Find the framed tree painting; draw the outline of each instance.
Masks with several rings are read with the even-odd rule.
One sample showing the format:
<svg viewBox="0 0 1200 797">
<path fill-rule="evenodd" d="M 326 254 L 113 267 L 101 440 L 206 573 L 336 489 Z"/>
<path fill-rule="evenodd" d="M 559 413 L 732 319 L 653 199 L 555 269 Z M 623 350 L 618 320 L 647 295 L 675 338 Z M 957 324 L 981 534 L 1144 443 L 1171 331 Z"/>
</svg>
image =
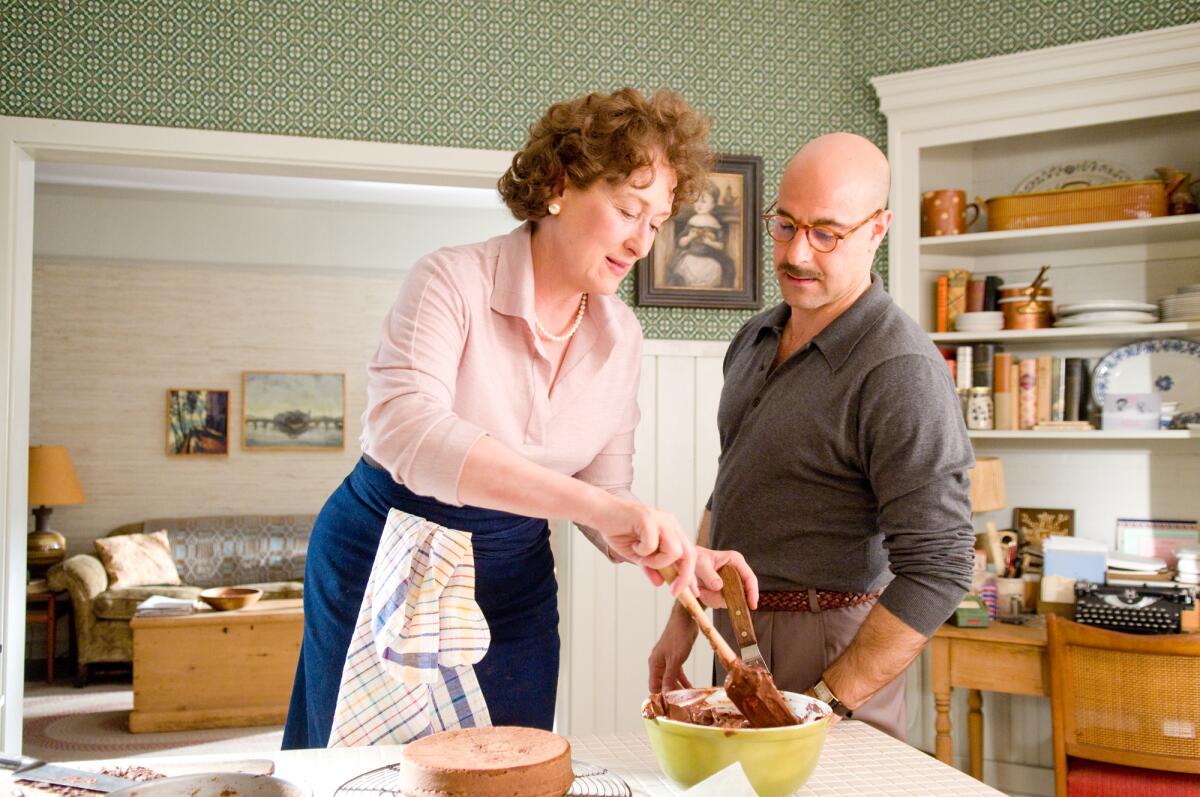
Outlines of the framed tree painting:
<svg viewBox="0 0 1200 797">
<path fill-rule="evenodd" d="M 167 390 L 167 454 L 173 456 L 228 455 L 228 390 L 220 390 L 185 388 L 172 388 Z"/>
<path fill-rule="evenodd" d="M 243 428 L 242 447 L 247 450 L 274 450 L 339 451 L 345 448 L 345 375 L 340 373 L 248 371 L 243 373 Z"/>
<path fill-rule="evenodd" d="M 644 306 L 713 308 L 759 308 L 761 300 L 759 266 L 762 181 L 762 159 L 756 156 L 727 155 L 721 157 L 695 201 L 681 206 L 676 214 L 663 225 L 648 256 L 638 262 L 638 304 Z"/>
</svg>

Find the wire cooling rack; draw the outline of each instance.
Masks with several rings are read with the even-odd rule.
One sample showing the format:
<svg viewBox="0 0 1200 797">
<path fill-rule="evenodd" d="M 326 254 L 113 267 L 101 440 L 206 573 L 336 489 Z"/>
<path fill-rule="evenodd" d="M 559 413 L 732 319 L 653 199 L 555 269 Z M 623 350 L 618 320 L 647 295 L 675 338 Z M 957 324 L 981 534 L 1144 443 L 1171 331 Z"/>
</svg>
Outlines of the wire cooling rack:
<svg viewBox="0 0 1200 797">
<path fill-rule="evenodd" d="M 577 760 L 571 760 L 576 779 L 564 797 L 632 797 L 632 792 L 627 783 L 604 768 Z M 400 787 L 400 770 L 402 766 L 398 763 L 376 769 L 355 777 L 338 788 L 334 797 L 404 797 Z"/>
</svg>

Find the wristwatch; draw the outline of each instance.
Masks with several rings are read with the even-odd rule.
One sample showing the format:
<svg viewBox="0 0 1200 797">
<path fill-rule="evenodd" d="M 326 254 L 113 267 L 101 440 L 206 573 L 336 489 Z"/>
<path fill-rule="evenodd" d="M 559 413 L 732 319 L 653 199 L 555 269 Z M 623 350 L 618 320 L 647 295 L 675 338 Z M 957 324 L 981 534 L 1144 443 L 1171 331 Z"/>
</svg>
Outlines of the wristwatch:
<svg viewBox="0 0 1200 797">
<path fill-rule="evenodd" d="M 818 699 L 828 704 L 833 711 L 841 717 L 847 719 L 851 719 L 853 715 L 853 711 L 847 708 L 832 692 L 822 678 L 812 687 L 813 691 Z"/>
</svg>

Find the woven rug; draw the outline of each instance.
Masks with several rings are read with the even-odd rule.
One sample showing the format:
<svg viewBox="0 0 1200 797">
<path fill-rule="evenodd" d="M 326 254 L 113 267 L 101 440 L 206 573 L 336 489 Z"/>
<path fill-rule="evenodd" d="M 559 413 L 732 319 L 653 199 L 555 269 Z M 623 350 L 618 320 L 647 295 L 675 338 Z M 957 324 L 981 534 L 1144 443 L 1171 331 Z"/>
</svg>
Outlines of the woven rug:
<svg viewBox="0 0 1200 797">
<path fill-rule="evenodd" d="M 254 753 L 280 750 L 283 727 L 230 728 L 154 733 L 131 734 L 128 729 L 128 715 L 132 707 L 132 688 L 127 685 L 91 685 L 82 689 L 65 686 L 46 686 L 27 683 L 24 703 L 23 754 L 49 761 L 84 760 L 155 754 L 232 753 L 242 756 Z"/>
</svg>

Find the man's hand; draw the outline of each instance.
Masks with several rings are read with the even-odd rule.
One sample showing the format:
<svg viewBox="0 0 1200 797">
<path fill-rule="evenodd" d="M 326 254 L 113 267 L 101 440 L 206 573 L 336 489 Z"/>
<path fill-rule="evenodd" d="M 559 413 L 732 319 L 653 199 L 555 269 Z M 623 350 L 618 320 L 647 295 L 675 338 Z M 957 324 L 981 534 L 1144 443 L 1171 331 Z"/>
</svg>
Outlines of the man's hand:
<svg viewBox="0 0 1200 797">
<path fill-rule="evenodd" d="M 723 582 L 718 570 L 727 564 L 733 566 L 740 576 L 746 597 L 748 607 L 754 611 L 757 607 L 759 592 L 757 578 L 741 554 L 735 551 L 715 550 L 697 546 L 696 576 L 700 587 L 700 598 L 706 606 L 726 609 L 726 604 L 721 593 Z"/>
<path fill-rule="evenodd" d="M 660 638 L 652 650 L 649 659 L 649 692 L 663 692 L 681 688 L 691 688 L 691 684 L 683 671 L 683 665 L 689 656 L 697 636 L 698 630 L 691 618 L 682 608 L 676 605 L 671 612 L 668 622 Z"/>
</svg>

